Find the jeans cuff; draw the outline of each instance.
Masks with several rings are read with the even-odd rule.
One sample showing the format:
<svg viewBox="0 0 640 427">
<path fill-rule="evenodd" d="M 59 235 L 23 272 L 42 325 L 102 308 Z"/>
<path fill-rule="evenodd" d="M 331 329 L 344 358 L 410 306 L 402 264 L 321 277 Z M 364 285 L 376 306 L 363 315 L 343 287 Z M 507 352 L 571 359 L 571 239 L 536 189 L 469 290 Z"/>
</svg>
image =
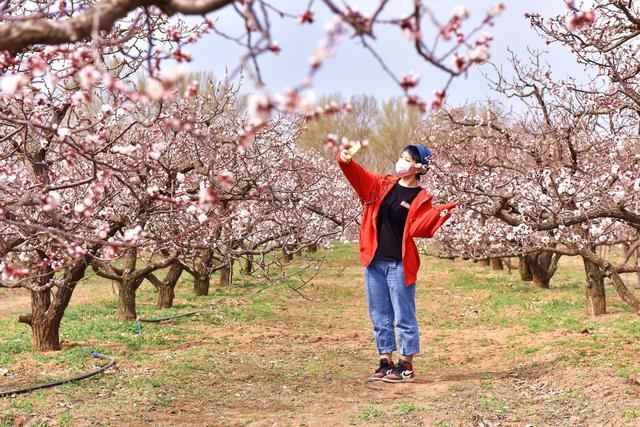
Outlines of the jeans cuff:
<svg viewBox="0 0 640 427">
<path fill-rule="evenodd" d="M 419 348 L 410 348 L 402 349 L 402 347 L 399 351 L 399 353 L 403 356 L 412 356 L 418 354 L 420 350 Z"/>
<path fill-rule="evenodd" d="M 396 347 L 386 347 L 384 348 L 378 348 L 378 354 L 389 354 L 395 351 L 396 351 Z"/>
</svg>

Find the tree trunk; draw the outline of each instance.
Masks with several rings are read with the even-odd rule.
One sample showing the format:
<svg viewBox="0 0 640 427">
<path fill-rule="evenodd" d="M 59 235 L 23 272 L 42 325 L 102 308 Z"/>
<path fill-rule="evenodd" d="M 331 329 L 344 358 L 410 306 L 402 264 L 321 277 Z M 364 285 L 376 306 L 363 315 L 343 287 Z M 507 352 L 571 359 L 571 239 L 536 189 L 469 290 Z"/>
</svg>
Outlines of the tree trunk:
<svg viewBox="0 0 640 427">
<path fill-rule="evenodd" d="M 491 258 L 490 261 L 491 266 L 492 270 L 504 270 L 504 266 L 501 258 Z"/>
<path fill-rule="evenodd" d="M 490 262 L 489 259 L 482 259 L 478 261 L 478 264 L 482 266 L 490 266 Z"/>
<path fill-rule="evenodd" d="M 20 315 L 17 321 L 28 324 L 31 328 L 33 352 L 56 351 L 61 349 L 59 336 L 60 324 L 73 292 L 79 280 L 83 277 L 87 267 L 87 259 L 81 259 L 73 266 L 65 270 L 62 278 L 62 282 L 55 293 L 49 287 L 38 292 L 31 291 L 31 313 Z M 43 286 L 53 279 L 53 275 L 51 271 L 50 274 L 43 274 L 39 284 Z"/>
<path fill-rule="evenodd" d="M 609 262 L 598 257 L 593 251 L 587 250 L 581 252 L 581 255 L 593 263 L 598 265 L 611 279 L 614 287 L 616 291 L 623 301 L 625 301 L 636 313 L 640 315 L 640 301 L 626 286 L 624 282 L 613 266 Z"/>
<path fill-rule="evenodd" d="M 19 321 L 30 325 L 32 332 L 32 343 L 33 351 L 41 352 L 50 351 L 57 351 L 61 349 L 59 335 L 60 324 L 62 319 L 62 313 L 55 313 L 48 310 L 51 308 L 51 289 L 40 292 L 31 292 L 32 313 L 25 315 L 19 316 Z"/>
<path fill-rule="evenodd" d="M 248 255 L 245 261 L 244 272 L 247 273 L 252 273 L 253 271 L 253 257 L 252 255 Z"/>
<path fill-rule="evenodd" d="M 168 308 L 172 307 L 175 296 L 175 288 L 184 269 L 183 263 L 176 261 L 171 266 L 165 277 L 162 281 L 158 280 L 154 274 L 150 274 L 147 278 L 156 288 L 158 292 L 157 303 L 158 308 Z"/>
<path fill-rule="evenodd" d="M 520 274 L 521 280 L 526 281 L 532 281 L 533 277 L 528 263 L 527 262 L 526 258 L 523 256 L 519 256 L 519 260 L 518 269 Z"/>
<path fill-rule="evenodd" d="M 212 273 L 213 261 L 213 250 L 209 249 L 198 251 L 199 256 L 193 264 L 193 270 L 189 270 L 189 272 L 194 278 L 194 292 L 196 296 L 208 296 L 210 285 L 210 278 Z"/>
<path fill-rule="evenodd" d="M 317 249 L 317 244 L 313 244 L 308 247 L 308 252 L 311 253 L 316 253 L 318 248 Z"/>
<path fill-rule="evenodd" d="M 173 287 L 169 286 L 163 286 L 158 289 L 157 303 L 156 303 L 158 308 L 162 309 L 163 308 L 171 308 L 173 304 L 173 301 L 175 297 L 175 291 Z"/>
<path fill-rule="evenodd" d="M 283 255 L 282 260 L 283 264 L 287 264 L 293 260 L 293 255 L 290 253 L 285 249 L 283 249 Z"/>
<path fill-rule="evenodd" d="M 554 254 L 550 252 L 535 252 L 525 255 L 525 260 L 528 265 L 533 278 L 533 282 L 536 287 L 548 289 L 550 284 L 550 281 L 557 269 L 558 263 L 560 258 L 560 254 Z"/>
<path fill-rule="evenodd" d="M 635 262 L 637 267 L 640 267 L 640 248 L 637 248 L 635 252 Z M 635 289 L 640 289 L 640 271 L 636 272 L 636 280 Z"/>
<path fill-rule="evenodd" d="M 550 286 L 550 277 L 545 267 L 545 262 L 541 259 L 541 255 L 538 251 L 538 253 L 528 254 L 526 256 L 526 261 L 529 266 L 532 276 L 534 285 L 539 288 L 548 289 Z"/>
<path fill-rule="evenodd" d="M 604 277 L 603 273 L 597 264 L 595 264 L 584 258 L 583 261 L 586 277 L 585 282 L 586 304 L 587 312 L 591 315 L 596 316 L 606 314 L 606 301 L 605 294 Z"/>
<path fill-rule="evenodd" d="M 142 277 L 137 279 L 125 279 L 119 282 L 118 283 L 118 293 L 117 316 L 118 321 L 129 321 L 136 320 L 137 316 L 136 307 L 136 291 L 142 281 Z"/>
<path fill-rule="evenodd" d="M 550 279 L 547 277 L 542 273 L 538 273 L 536 272 L 537 268 L 532 270 L 533 278 L 533 282 L 536 287 L 545 289 L 549 289 L 550 287 Z"/>
<path fill-rule="evenodd" d="M 194 292 L 196 296 L 207 296 L 209 292 L 210 282 L 210 274 L 200 274 L 196 273 L 194 276 Z"/>
<path fill-rule="evenodd" d="M 231 284 L 231 269 L 228 267 L 223 267 L 220 271 L 219 286 L 223 287 L 224 286 L 230 286 Z"/>
</svg>

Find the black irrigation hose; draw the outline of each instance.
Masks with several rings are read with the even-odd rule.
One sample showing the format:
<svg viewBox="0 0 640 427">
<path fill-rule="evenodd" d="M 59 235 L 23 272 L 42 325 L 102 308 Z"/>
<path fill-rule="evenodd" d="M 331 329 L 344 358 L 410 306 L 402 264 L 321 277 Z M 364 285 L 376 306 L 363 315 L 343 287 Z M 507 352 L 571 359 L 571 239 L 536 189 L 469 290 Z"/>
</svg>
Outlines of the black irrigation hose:
<svg viewBox="0 0 640 427">
<path fill-rule="evenodd" d="M 106 356 L 94 351 L 92 357 L 110 361 L 107 364 L 93 371 L 81 375 L 66 379 L 43 384 L 41 385 L 25 388 L 6 391 L 0 391 L 0 398 L 5 397 L 28 393 L 37 390 L 56 386 L 71 382 L 82 380 L 96 375 L 112 367 L 117 362 L 113 358 Z"/>
<path fill-rule="evenodd" d="M 198 311 L 187 313 L 177 315 L 163 318 L 147 319 L 136 318 L 137 329 L 138 335 L 142 335 L 142 329 L 141 322 L 148 323 L 159 323 L 167 321 L 171 321 L 180 318 L 195 316 L 196 315 L 206 311 L 207 310 L 198 310 Z"/>
<path fill-rule="evenodd" d="M 190 317 L 200 313 L 204 311 L 205 310 L 201 310 L 199 311 L 198 311 L 187 313 L 177 315 L 169 317 L 152 319 L 136 319 L 141 322 L 146 323 L 159 323 L 165 321 L 172 320 L 185 317 Z"/>
</svg>

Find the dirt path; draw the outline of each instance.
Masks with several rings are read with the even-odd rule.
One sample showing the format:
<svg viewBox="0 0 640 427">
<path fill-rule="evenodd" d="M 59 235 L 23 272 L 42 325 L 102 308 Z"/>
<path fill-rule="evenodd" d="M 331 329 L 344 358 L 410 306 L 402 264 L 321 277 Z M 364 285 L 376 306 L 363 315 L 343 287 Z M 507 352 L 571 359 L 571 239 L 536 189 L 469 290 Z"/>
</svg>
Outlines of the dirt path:
<svg viewBox="0 0 640 427">
<path fill-rule="evenodd" d="M 425 263 L 418 289 L 418 307 L 423 352 L 414 360 L 418 378 L 414 384 L 373 383 L 365 381 L 377 362 L 365 301 L 361 268 L 350 266 L 353 255 L 336 261 L 313 286 L 303 291 L 312 302 L 289 293 L 271 298 L 266 290 L 259 303 L 226 298 L 214 300 L 229 307 L 219 314 L 194 318 L 159 327 L 146 327 L 145 334 L 163 339 L 156 345 L 137 350 L 116 340 L 101 345 L 118 353 L 118 369 L 99 379 L 76 386 L 44 392 L 10 402 L 0 401 L 6 425 L 45 422 L 49 425 L 311 425 L 401 425 L 452 426 L 640 425 L 640 387 L 635 376 L 640 369 L 637 359 L 640 326 L 611 299 L 614 314 L 593 321 L 580 312 L 580 290 L 571 285 L 571 264 L 555 292 L 541 292 L 520 287 L 516 277 L 483 269 L 472 264 L 435 262 Z M 78 305 L 93 298 L 111 299 L 108 284 L 100 286 L 100 296 L 81 293 Z M 66 342 L 67 351 L 88 347 L 93 341 Z M 262 311 L 266 314 L 241 321 L 240 313 L 253 314 Z M 34 361 L 28 356 L 19 368 L 27 372 Z M 152 301 L 151 294 L 142 297 L 141 305 Z M 193 333 L 182 340 L 172 338 L 185 333 Z"/>
</svg>

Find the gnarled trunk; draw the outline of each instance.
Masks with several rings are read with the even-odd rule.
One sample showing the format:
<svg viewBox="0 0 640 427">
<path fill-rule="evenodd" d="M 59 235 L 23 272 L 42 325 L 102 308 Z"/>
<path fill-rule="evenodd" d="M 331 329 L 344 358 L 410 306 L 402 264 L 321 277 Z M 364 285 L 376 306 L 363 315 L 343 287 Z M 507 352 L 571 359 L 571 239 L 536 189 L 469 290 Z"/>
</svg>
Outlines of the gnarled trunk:
<svg viewBox="0 0 640 427">
<path fill-rule="evenodd" d="M 244 272 L 249 274 L 253 272 L 253 257 L 252 255 L 248 255 L 246 258 L 244 268 L 243 270 Z"/>
<path fill-rule="evenodd" d="M 86 259 L 82 259 L 73 266 L 65 271 L 61 279 L 61 283 L 54 292 L 51 288 L 46 288 L 48 281 L 53 279 L 53 273 L 43 274 L 38 283 L 45 288 L 40 291 L 31 291 L 31 313 L 20 315 L 17 321 L 30 325 L 32 332 L 32 343 L 33 351 L 41 352 L 46 351 L 56 351 L 61 349 L 59 334 L 61 321 L 67 308 L 74 290 L 79 280 L 83 277 L 87 267 Z"/>
<path fill-rule="evenodd" d="M 501 258 L 491 258 L 490 261 L 491 266 L 492 270 L 504 270 L 504 266 L 503 262 Z"/>
<path fill-rule="evenodd" d="M 538 251 L 526 255 L 525 257 L 533 278 L 533 282 L 536 287 L 548 289 L 550 286 L 550 281 L 556 270 L 560 256 L 559 254 L 554 254 L 550 252 L 542 252 Z"/>
<path fill-rule="evenodd" d="M 486 266 L 486 267 L 490 266 L 490 260 L 488 259 L 480 259 L 482 260 L 478 260 L 478 264 L 482 266 Z"/>
<path fill-rule="evenodd" d="M 282 260 L 283 264 L 287 264 L 291 262 L 293 259 L 293 255 L 290 253 L 289 253 L 287 249 L 283 249 L 282 254 L 283 252 L 283 255 Z"/>
<path fill-rule="evenodd" d="M 198 251 L 199 256 L 193 266 L 193 269 L 188 270 L 190 274 L 194 277 L 194 294 L 197 296 L 208 296 L 210 285 L 210 277 L 212 273 L 213 261 L 213 250 L 209 249 Z"/>
<path fill-rule="evenodd" d="M 521 279 L 521 280 L 526 281 L 532 281 L 533 279 L 532 273 L 528 263 L 525 257 L 524 256 L 520 256 L 518 257 L 519 259 L 518 268 Z"/>
<path fill-rule="evenodd" d="M 635 252 L 635 263 L 636 267 L 640 267 L 640 248 L 637 248 Z M 640 271 L 636 272 L 636 278 L 635 289 L 640 289 Z"/>
<path fill-rule="evenodd" d="M 137 319 L 136 304 L 136 292 L 144 278 L 142 277 L 131 279 L 124 279 L 118 282 L 117 318 L 120 321 L 131 321 Z"/>
<path fill-rule="evenodd" d="M 31 313 L 19 316 L 18 321 L 30 325 L 32 333 L 32 345 L 33 351 L 43 352 L 48 351 L 57 351 L 61 349 L 59 335 L 60 324 L 63 316 L 64 310 L 59 310 L 52 306 L 51 298 L 52 294 L 50 288 L 39 292 L 31 291 Z"/>
<path fill-rule="evenodd" d="M 194 292 L 196 296 L 207 296 L 209 292 L 210 282 L 210 274 L 195 274 L 194 277 Z"/>
<path fill-rule="evenodd" d="M 588 313 L 594 316 L 606 314 L 606 302 L 604 280 L 604 274 L 598 265 L 583 257 L 583 262 L 586 276 L 585 281 L 586 307 Z"/>
<path fill-rule="evenodd" d="M 156 302 L 157 307 L 161 309 L 166 308 L 171 308 L 175 297 L 175 288 L 168 286 L 164 286 L 158 289 L 158 294 Z"/>
<path fill-rule="evenodd" d="M 160 280 L 152 273 L 147 276 L 147 279 L 154 285 L 158 292 L 157 303 L 158 308 L 168 308 L 172 307 L 175 296 L 175 288 L 184 269 L 183 264 L 179 261 L 176 260 L 170 267 L 164 279 Z"/>
<path fill-rule="evenodd" d="M 231 266 L 227 266 L 223 267 L 220 271 L 219 286 L 230 286 L 231 284 L 231 271 L 233 264 L 232 262 Z"/>
</svg>

